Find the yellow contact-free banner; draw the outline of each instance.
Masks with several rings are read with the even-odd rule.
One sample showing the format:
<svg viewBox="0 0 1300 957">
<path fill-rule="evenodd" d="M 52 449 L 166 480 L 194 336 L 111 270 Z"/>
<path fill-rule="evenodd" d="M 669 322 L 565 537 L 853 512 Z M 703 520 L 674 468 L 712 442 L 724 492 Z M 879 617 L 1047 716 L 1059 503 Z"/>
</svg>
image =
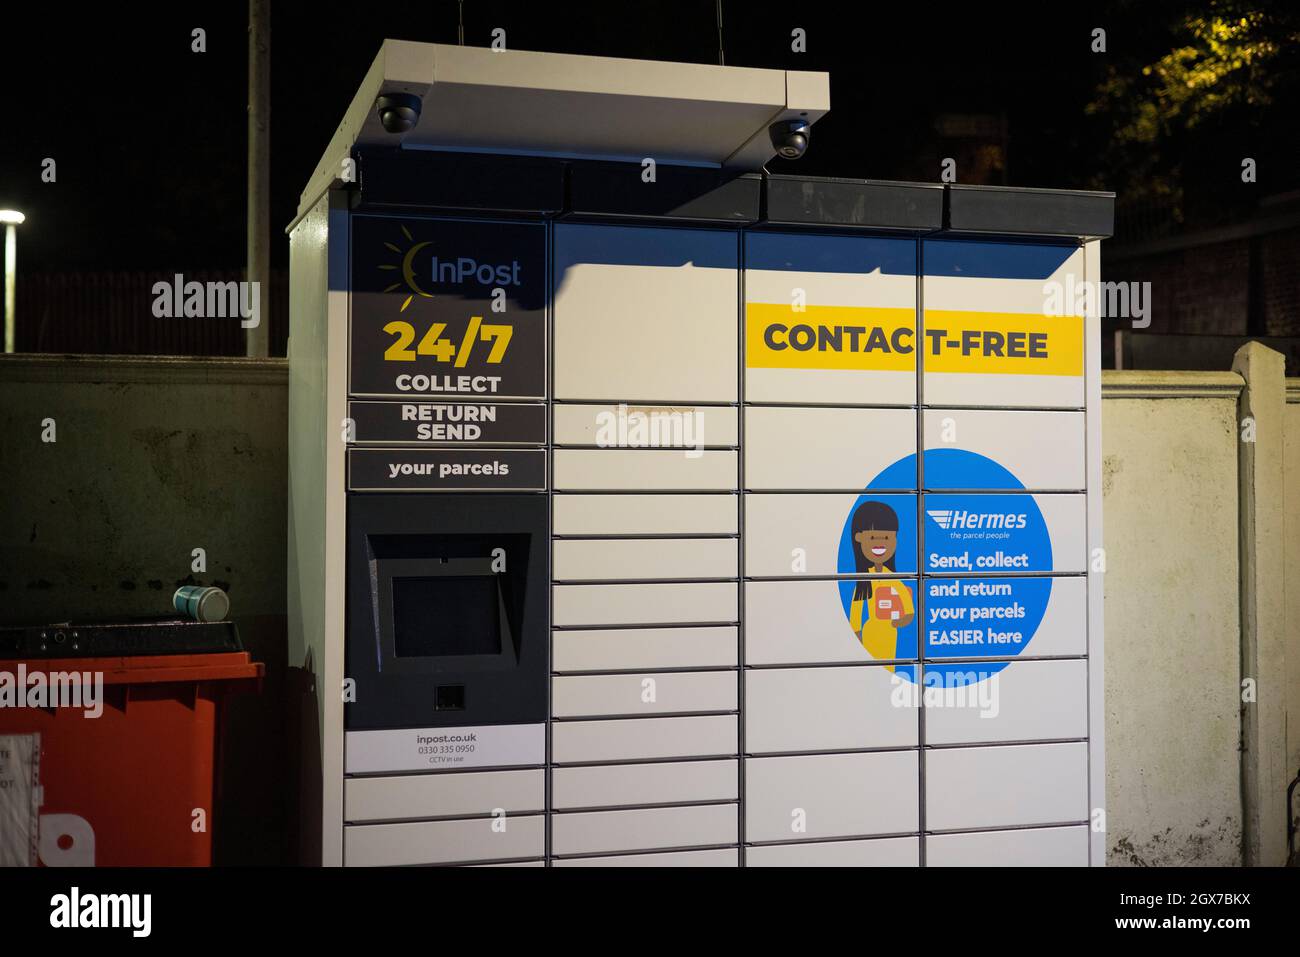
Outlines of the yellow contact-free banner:
<svg viewBox="0 0 1300 957">
<path fill-rule="evenodd" d="M 924 367 L 927 372 L 1014 375 L 1082 376 L 1084 367 L 1084 317 L 963 310 L 925 310 L 924 333 L 918 343 L 915 330 L 915 311 L 907 308 L 810 305 L 799 311 L 787 303 L 746 303 L 746 367 L 759 368 L 891 371 L 915 372 L 918 347 L 924 350 Z"/>
<path fill-rule="evenodd" d="M 913 372 L 916 367 L 915 309 L 903 308 L 810 305 L 798 311 L 788 303 L 752 303 L 746 303 L 746 367 L 759 368 L 898 371 Z"/>
<path fill-rule="evenodd" d="M 923 324 L 924 369 L 928 372 L 950 373 L 1051 375 L 1056 376 L 1082 376 L 1084 371 L 1084 318 L 1079 316 L 1053 316 L 1036 314 L 926 309 Z"/>
</svg>

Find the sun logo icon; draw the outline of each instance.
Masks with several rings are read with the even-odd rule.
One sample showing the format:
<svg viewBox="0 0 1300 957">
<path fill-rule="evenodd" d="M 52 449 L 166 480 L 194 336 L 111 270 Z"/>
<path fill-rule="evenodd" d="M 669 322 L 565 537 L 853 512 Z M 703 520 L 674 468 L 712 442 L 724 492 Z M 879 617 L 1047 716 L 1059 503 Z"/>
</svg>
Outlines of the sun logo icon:
<svg viewBox="0 0 1300 957">
<path fill-rule="evenodd" d="M 416 243 L 405 226 L 400 226 L 401 230 L 407 241 L 413 244 L 406 252 L 391 242 L 384 242 L 386 248 L 401 257 L 399 264 L 381 264 L 378 269 L 389 271 L 401 270 L 402 279 L 389 285 L 383 290 L 385 293 L 400 289 L 404 286 L 410 291 L 400 307 L 400 312 L 405 312 L 415 297 L 434 298 L 432 294 L 426 292 L 419 287 L 415 277 L 413 265 L 414 259 L 420 250 L 431 243 L 425 241 Z"/>
</svg>

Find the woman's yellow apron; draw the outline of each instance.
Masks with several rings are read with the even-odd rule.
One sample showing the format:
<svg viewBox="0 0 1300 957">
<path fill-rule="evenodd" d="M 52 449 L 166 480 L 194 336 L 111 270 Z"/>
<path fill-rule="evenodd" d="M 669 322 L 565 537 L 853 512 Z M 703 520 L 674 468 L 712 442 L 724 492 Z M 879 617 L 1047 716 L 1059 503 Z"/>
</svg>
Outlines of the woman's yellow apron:
<svg viewBox="0 0 1300 957">
<path fill-rule="evenodd" d="M 889 660 L 897 657 L 897 631 L 893 618 L 887 613 L 882 614 L 877 606 L 884 589 L 892 589 L 897 596 L 892 602 L 902 618 L 915 613 L 911 591 L 900 580 L 872 580 L 872 596 L 869 600 L 856 599 L 852 601 L 850 611 L 850 624 L 870 655 L 877 660 Z"/>
</svg>

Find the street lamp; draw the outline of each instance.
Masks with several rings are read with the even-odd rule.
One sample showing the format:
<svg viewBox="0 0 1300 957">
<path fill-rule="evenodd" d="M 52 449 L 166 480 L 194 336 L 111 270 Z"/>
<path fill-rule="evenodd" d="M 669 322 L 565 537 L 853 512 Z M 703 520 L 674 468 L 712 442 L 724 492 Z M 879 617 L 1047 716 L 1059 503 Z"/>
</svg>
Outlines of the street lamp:
<svg viewBox="0 0 1300 957">
<path fill-rule="evenodd" d="M 5 224 L 5 244 L 4 265 L 5 273 L 4 296 L 5 331 L 4 344 L 6 354 L 15 352 L 15 298 L 16 276 L 16 226 L 25 222 L 25 215 L 17 210 L 7 209 L 0 209 L 0 223 Z"/>
</svg>

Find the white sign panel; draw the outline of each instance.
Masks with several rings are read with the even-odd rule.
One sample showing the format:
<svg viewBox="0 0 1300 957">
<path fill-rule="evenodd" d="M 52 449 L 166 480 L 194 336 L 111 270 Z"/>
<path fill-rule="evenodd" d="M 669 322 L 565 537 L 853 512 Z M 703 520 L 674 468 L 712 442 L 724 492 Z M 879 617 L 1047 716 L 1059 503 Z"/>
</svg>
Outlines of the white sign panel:
<svg viewBox="0 0 1300 957">
<path fill-rule="evenodd" d="M 356 774 L 413 771 L 457 770 L 466 768 L 541 765 L 545 759 L 545 724 L 529 724 L 446 728 L 403 729 L 347 732 L 345 743 L 346 752 L 345 773 Z"/>
</svg>

